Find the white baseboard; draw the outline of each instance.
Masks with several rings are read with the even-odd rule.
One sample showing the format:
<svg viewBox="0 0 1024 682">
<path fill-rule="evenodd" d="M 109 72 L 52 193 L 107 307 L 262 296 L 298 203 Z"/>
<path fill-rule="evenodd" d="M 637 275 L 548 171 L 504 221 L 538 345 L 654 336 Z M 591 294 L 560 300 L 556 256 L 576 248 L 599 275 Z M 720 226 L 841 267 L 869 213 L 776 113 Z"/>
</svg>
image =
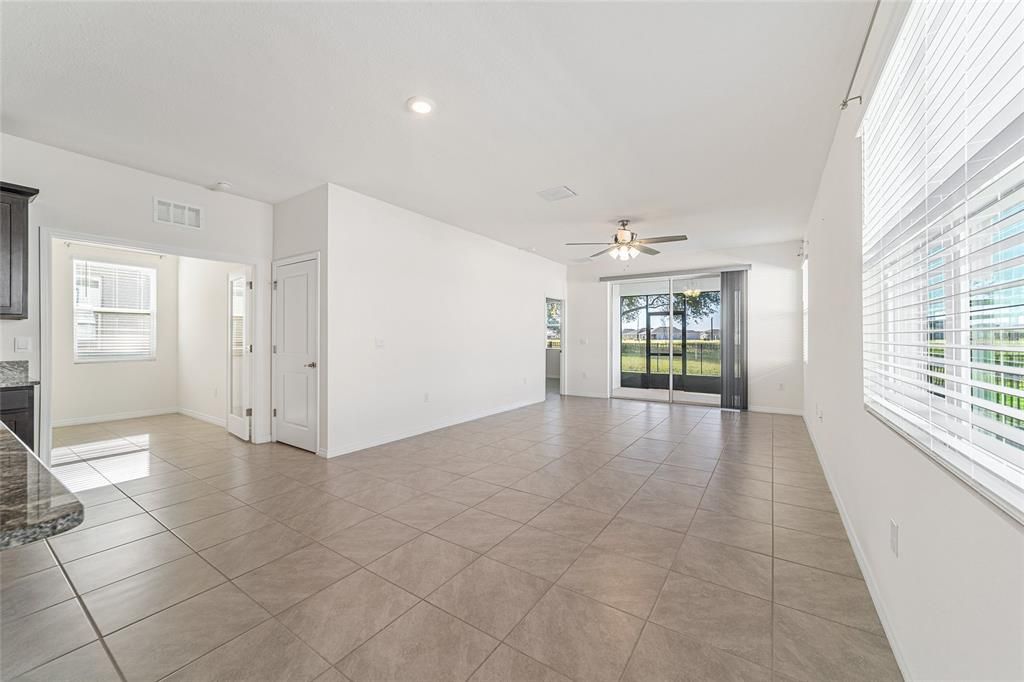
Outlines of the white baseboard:
<svg viewBox="0 0 1024 682">
<path fill-rule="evenodd" d="M 564 395 L 568 397 L 597 398 L 595 399 L 609 399 L 609 396 L 607 394 L 599 393 L 575 392 L 571 392 L 567 391 Z"/>
<path fill-rule="evenodd" d="M 177 412 L 183 415 L 188 416 L 226 429 L 226 418 L 220 418 L 202 413 L 197 411 L 179 407 Z"/>
<path fill-rule="evenodd" d="M 53 420 L 51 424 L 52 428 L 99 423 L 129 419 L 178 413 L 179 409 L 175 407 L 164 408 L 98 415 L 57 420 Z"/>
<path fill-rule="evenodd" d="M 778 414 L 796 416 L 803 416 L 803 410 L 798 408 L 785 408 L 766 406 L 748 406 L 748 411 L 752 412 Z"/>
<path fill-rule="evenodd" d="M 821 456 L 821 450 L 806 419 L 804 419 L 805 424 L 835 503 L 855 557 L 893 654 L 904 680 L 912 679 L 906 660 L 900 648 L 899 642 L 895 637 L 894 627 L 883 602 L 880 597 L 881 592 L 855 531 L 850 521 L 841 496 L 838 492 L 826 462 L 827 460 Z"/>
<path fill-rule="evenodd" d="M 196 411 L 178 407 L 172 408 L 164 408 L 98 415 L 58 420 L 52 422 L 52 428 L 99 423 L 171 414 L 182 414 L 226 429 L 226 419 L 212 416 Z"/>
<path fill-rule="evenodd" d="M 363 441 L 350 442 L 337 447 L 321 448 L 317 454 L 323 457 L 331 458 L 353 453 L 369 448 L 389 443 L 482 418 L 532 405 L 543 403 L 545 400 L 525 400 L 466 416 L 464 415 L 451 420 L 440 420 L 424 428 L 419 428 L 409 432 L 396 432 L 380 438 Z"/>
</svg>

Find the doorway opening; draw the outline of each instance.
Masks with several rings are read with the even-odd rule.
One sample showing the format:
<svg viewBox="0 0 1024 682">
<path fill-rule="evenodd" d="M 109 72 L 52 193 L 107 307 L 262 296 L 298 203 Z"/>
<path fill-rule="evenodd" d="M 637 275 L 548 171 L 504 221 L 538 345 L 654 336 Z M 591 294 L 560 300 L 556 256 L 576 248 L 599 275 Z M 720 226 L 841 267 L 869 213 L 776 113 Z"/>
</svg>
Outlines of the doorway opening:
<svg viewBox="0 0 1024 682">
<path fill-rule="evenodd" d="M 182 256 L 82 239 L 49 238 L 43 282 L 48 300 L 41 346 L 50 382 L 42 387 L 40 430 L 41 451 L 74 492 L 145 477 L 188 462 L 191 449 L 240 446 L 252 438 L 254 267 L 245 264 Z"/>
<path fill-rule="evenodd" d="M 546 318 L 545 363 L 545 375 L 546 397 L 563 395 L 564 391 L 562 385 L 564 301 L 557 299 L 547 298 L 545 302 Z"/>
</svg>

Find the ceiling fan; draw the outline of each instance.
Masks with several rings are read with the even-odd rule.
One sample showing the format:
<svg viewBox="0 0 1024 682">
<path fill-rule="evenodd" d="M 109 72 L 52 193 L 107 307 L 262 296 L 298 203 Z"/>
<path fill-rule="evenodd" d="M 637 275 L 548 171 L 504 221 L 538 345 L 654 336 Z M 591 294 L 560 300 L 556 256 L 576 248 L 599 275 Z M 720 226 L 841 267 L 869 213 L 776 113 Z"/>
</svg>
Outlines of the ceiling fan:
<svg viewBox="0 0 1024 682">
<path fill-rule="evenodd" d="M 627 261 L 636 257 L 641 254 L 656 255 L 661 252 L 646 245 L 688 240 L 686 235 L 677 235 L 639 239 L 637 234 L 628 228 L 630 221 L 622 218 L 618 223 L 620 227 L 616 232 L 611 243 L 567 243 L 566 246 L 589 245 L 600 245 L 608 247 L 590 256 L 592 258 L 608 253 L 611 257 L 618 260 Z"/>
</svg>

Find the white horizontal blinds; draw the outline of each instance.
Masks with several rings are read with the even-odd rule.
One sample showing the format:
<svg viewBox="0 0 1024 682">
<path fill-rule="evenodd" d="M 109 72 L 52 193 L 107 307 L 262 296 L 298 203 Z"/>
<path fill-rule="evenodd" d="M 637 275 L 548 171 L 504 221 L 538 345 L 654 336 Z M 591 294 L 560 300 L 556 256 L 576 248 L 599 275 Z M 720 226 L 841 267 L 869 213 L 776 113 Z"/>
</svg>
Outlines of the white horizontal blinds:
<svg viewBox="0 0 1024 682">
<path fill-rule="evenodd" d="M 1017 517 L 1024 519 L 1024 150 L 1024 2 L 913 2 L 863 122 L 863 359 L 865 403 Z"/>
<path fill-rule="evenodd" d="M 74 350 L 76 360 L 96 360 L 126 358 L 136 359 L 153 357 L 155 352 L 155 269 L 82 260 L 74 260 Z"/>
</svg>

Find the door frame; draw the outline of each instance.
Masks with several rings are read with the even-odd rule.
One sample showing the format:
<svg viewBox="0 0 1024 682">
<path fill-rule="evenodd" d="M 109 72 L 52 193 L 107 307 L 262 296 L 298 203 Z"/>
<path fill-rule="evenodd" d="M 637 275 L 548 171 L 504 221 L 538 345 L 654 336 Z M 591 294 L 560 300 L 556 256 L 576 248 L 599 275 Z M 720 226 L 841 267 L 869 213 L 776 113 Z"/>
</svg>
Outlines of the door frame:
<svg viewBox="0 0 1024 682">
<path fill-rule="evenodd" d="M 321 260 L 319 250 L 272 260 L 271 266 L 271 334 L 270 338 L 271 358 L 271 409 L 270 420 L 272 441 L 277 443 L 277 419 L 274 412 L 278 403 L 277 397 L 280 386 L 276 380 L 277 372 L 277 355 L 274 349 L 280 318 L 278 295 L 272 284 L 278 280 L 278 267 L 313 260 L 316 265 L 316 276 L 315 309 L 317 313 L 316 364 L 317 389 L 315 393 L 317 426 L 314 453 L 322 457 L 326 456 L 321 443 L 321 409 L 322 372 L 323 365 L 320 338 L 323 334 L 321 308 Z"/>
<path fill-rule="evenodd" d="M 546 320 L 546 306 L 548 301 L 556 301 L 561 304 L 559 326 L 559 395 L 562 396 L 566 395 L 566 339 L 567 337 L 565 329 L 566 319 L 566 302 L 565 298 L 559 298 L 545 295 L 545 339 L 544 376 L 545 396 L 548 377 L 547 376 L 547 356 L 546 354 L 549 349 L 546 344 L 546 333 L 547 329 Z"/>
<path fill-rule="evenodd" d="M 242 369 L 246 384 L 243 392 L 244 396 L 243 410 L 253 411 L 254 360 L 252 351 L 255 347 L 254 336 L 255 293 L 254 270 L 251 266 L 244 266 L 238 270 L 234 270 L 228 273 L 225 283 L 228 291 L 227 302 L 227 336 L 226 391 L 225 399 L 226 405 L 225 428 L 233 435 L 238 436 L 231 431 L 232 407 L 232 355 L 231 344 L 233 303 L 232 299 L 231 282 L 240 276 L 245 280 L 248 292 L 245 297 L 245 319 L 243 327 L 243 356 L 246 360 Z M 252 442 L 253 430 L 253 419 L 251 415 L 244 415 L 248 421 L 246 442 Z"/>
<path fill-rule="evenodd" d="M 151 242 L 122 239 L 106 235 L 38 226 L 39 319 L 39 369 L 40 383 L 37 389 L 39 409 L 36 455 L 49 466 L 52 435 L 52 391 L 53 387 L 52 344 L 52 246 L 54 240 L 65 240 L 85 243 L 102 247 L 117 248 L 174 256 L 233 263 L 246 266 L 253 275 L 252 307 L 256 312 L 253 321 L 254 339 L 266 338 L 266 321 L 260 319 L 261 291 L 265 285 L 260 273 L 266 273 L 266 262 L 249 260 L 234 254 Z M 249 395 L 254 411 L 251 427 L 250 442 L 258 443 L 265 424 L 269 424 L 271 410 L 260 407 L 270 403 L 270 386 L 268 381 L 255 381 L 255 371 L 269 354 L 270 345 L 254 341 L 253 361 L 251 365 L 253 382 Z"/>
</svg>

